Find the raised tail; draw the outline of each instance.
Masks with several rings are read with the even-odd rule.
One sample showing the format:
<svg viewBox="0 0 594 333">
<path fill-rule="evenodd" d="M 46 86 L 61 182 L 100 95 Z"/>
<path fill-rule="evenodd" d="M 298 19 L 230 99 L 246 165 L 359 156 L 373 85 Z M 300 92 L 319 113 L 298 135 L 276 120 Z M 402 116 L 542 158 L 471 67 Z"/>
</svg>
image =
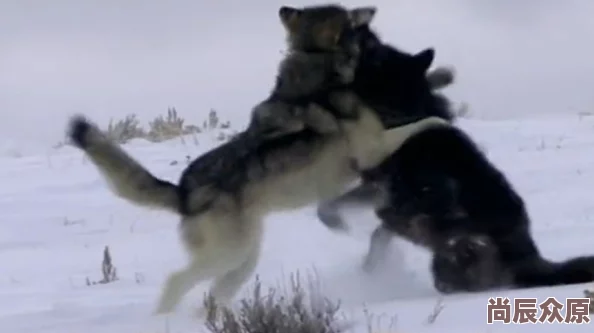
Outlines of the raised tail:
<svg viewBox="0 0 594 333">
<path fill-rule="evenodd" d="M 117 196 L 139 205 L 163 209 L 178 213 L 180 205 L 177 186 L 171 183 L 157 178 L 102 133 L 100 129 L 81 116 L 75 116 L 70 121 L 68 127 L 68 136 L 75 146 L 83 150 L 90 159 L 104 176 Z"/>
<path fill-rule="evenodd" d="M 582 256 L 569 259 L 562 262 L 553 262 L 540 258 L 530 264 L 521 266 L 516 273 L 515 278 L 516 287 L 540 287 L 565 285 L 594 282 L 594 256 Z"/>
</svg>

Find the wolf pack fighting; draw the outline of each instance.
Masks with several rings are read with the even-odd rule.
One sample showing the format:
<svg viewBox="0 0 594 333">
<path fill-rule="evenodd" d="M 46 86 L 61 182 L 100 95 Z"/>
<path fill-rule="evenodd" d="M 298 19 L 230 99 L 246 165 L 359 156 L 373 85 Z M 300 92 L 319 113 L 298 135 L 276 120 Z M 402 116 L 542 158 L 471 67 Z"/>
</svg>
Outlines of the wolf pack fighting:
<svg viewBox="0 0 594 333">
<path fill-rule="evenodd" d="M 372 26 L 379 8 L 371 6 L 347 7 L 335 3 L 302 7 L 282 6 L 275 11 L 286 38 L 287 52 L 279 64 L 272 91 L 250 110 L 250 123 L 234 137 L 191 161 L 175 182 L 160 179 L 105 134 L 89 117 L 79 114 L 72 117 L 67 125 L 67 136 L 95 167 L 115 196 L 140 207 L 162 209 L 177 215 L 180 242 L 189 255 L 185 268 L 170 273 L 155 304 L 155 315 L 174 312 L 182 299 L 199 283 L 213 280 L 208 293 L 220 304 L 229 305 L 254 274 L 261 255 L 266 219 L 275 222 L 275 215 L 310 206 L 316 207 L 316 220 L 335 237 L 349 237 L 351 230 L 345 218 L 346 210 L 370 210 L 380 223 L 370 236 L 368 251 L 353 259 L 365 274 L 372 274 L 380 267 L 391 264 L 387 257 L 392 239 L 399 238 L 431 253 L 431 259 L 428 268 L 436 291 L 443 295 L 594 282 L 594 256 L 582 256 L 556 261 L 543 256 L 531 232 L 531 221 L 525 202 L 503 170 L 490 160 L 470 135 L 456 125 L 457 116 L 444 89 L 457 81 L 455 67 L 434 65 L 437 50 L 431 47 L 409 52 L 385 42 Z"/>
</svg>

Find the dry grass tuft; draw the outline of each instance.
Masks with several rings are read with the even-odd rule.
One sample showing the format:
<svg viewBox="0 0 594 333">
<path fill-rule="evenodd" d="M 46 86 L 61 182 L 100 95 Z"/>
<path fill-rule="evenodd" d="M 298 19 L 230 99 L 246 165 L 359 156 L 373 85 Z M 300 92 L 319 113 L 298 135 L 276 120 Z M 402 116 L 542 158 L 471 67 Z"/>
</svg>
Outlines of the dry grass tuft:
<svg viewBox="0 0 594 333">
<path fill-rule="evenodd" d="M 108 246 L 105 246 L 103 254 L 103 258 L 101 266 L 101 270 L 103 278 L 98 281 L 91 281 L 87 276 L 86 282 L 87 286 L 98 284 L 105 284 L 117 281 L 119 279 L 117 275 L 117 269 L 113 266 L 112 259 Z"/>
<path fill-rule="evenodd" d="M 240 303 L 238 311 L 234 311 L 229 308 L 217 306 L 212 297 L 207 297 L 204 304 L 207 313 L 206 328 L 213 333 L 257 333 L 266 332 L 299 333 L 340 333 L 345 331 L 344 327 L 339 327 L 337 315 L 340 307 L 338 303 L 334 303 L 325 298 L 310 284 L 310 292 L 306 293 L 300 282 L 298 275 L 292 275 L 290 288 L 289 292 L 276 288 L 269 288 L 267 292 L 263 292 L 261 283 L 257 277 L 251 297 L 243 299 Z"/>
<path fill-rule="evenodd" d="M 185 120 L 180 116 L 175 108 L 168 108 L 166 115 L 160 115 L 148 123 L 148 129 L 144 128 L 138 119 L 136 114 L 128 114 L 122 119 L 116 120 L 112 119 L 104 131 L 105 135 L 113 141 L 119 144 L 123 144 L 135 139 L 143 139 L 155 143 L 169 140 L 177 138 L 182 138 L 187 135 L 194 135 L 194 140 L 197 145 L 198 141 L 195 135 L 206 131 L 215 132 L 215 138 L 219 141 L 226 141 L 233 137 L 238 131 L 231 131 L 231 125 L 229 121 L 221 122 L 217 112 L 211 109 L 206 120 L 204 121 L 202 126 L 190 124 L 186 124 Z M 60 148 L 71 143 L 66 139 L 54 145 L 54 148 Z"/>
</svg>

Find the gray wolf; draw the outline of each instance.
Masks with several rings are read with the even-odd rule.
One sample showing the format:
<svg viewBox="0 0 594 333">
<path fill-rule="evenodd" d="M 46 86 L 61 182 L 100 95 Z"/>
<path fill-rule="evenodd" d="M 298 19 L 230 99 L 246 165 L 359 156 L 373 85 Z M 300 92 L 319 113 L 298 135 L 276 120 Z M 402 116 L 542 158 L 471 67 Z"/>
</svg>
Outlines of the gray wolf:
<svg viewBox="0 0 594 333">
<path fill-rule="evenodd" d="M 329 6 L 325 5 L 301 9 L 284 6 L 280 9 L 279 14 L 287 34 L 288 54 L 280 63 L 275 85 L 270 97 L 256 106 L 252 112 L 251 122 L 248 127 L 253 135 L 269 138 L 300 131 L 307 127 L 323 134 L 339 132 L 339 124 L 330 111 L 311 101 L 313 96 L 353 83 L 359 50 L 356 38 L 344 38 L 343 31 L 370 21 L 375 12 L 375 8 L 371 7 L 358 8 L 349 12 L 338 6 Z"/>
<path fill-rule="evenodd" d="M 170 275 L 164 287 L 156 312 L 165 313 L 172 311 L 186 293 L 199 282 L 214 278 L 210 293 L 219 304 L 229 302 L 255 269 L 260 253 L 264 217 L 271 213 L 295 209 L 334 197 L 359 176 L 351 161 L 363 169 L 375 166 L 399 146 L 408 136 L 426 127 L 443 126 L 445 121 L 435 117 L 425 119 L 387 131 L 375 111 L 357 100 L 357 96 L 348 90 L 328 93 L 330 105 L 345 110 L 350 107 L 355 117 L 336 117 L 341 130 L 333 134 L 324 134 L 308 129 L 270 139 L 263 139 L 241 132 L 238 136 L 195 159 L 184 171 L 176 184 L 157 178 L 120 147 L 107 139 L 97 127 L 80 115 L 73 117 L 69 123 L 68 135 L 72 142 L 83 151 L 103 175 L 117 196 L 137 205 L 168 210 L 181 216 L 180 230 L 182 239 L 190 258 L 187 267 Z"/>
<path fill-rule="evenodd" d="M 530 220 L 523 200 L 506 178 L 485 156 L 468 135 L 454 126 L 427 129 L 410 136 L 400 148 L 376 167 L 362 172 L 363 186 L 327 203 L 326 210 L 339 210 L 348 206 L 373 207 L 382 224 L 372 233 L 369 251 L 364 262 L 365 270 L 370 271 L 382 262 L 392 236 L 398 235 L 433 252 L 432 267 L 435 287 L 444 292 L 476 291 L 480 289 L 540 287 L 590 282 L 594 281 L 594 256 L 583 256 L 556 262 L 543 258 L 530 233 Z M 454 242 L 454 247 L 445 246 L 452 240 L 453 235 L 471 236 L 478 235 L 490 245 L 482 248 L 494 249 L 490 254 L 468 245 L 473 241 Z M 338 230 L 345 230 L 342 219 L 334 219 L 324 221 L 328 227 Z M 468 252 L 478 254 L 475 261 L 463 261 Z M 484 274 L 468 275 L 473 270 Z M 447 260 L 453 253 L 456 260 Z M 482 269 L 491 265 L 492 270 Z M 332 216 L 340 216 L 336 211 Z"/>
</svg>

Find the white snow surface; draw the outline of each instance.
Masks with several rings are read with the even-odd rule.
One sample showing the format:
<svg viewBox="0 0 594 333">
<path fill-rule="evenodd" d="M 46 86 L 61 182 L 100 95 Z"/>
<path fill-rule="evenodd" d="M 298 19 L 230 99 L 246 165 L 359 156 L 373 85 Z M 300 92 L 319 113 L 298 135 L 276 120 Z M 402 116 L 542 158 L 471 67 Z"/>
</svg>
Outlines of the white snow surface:
<svg viewBox="0 0 594 333">
<path fill-rule="evenodd" d="M 93 165 L 86 161 L 81 152 L 69 146 L 41 153 L 15 154 L 5 150 L 0 159 L 0 333 L 32 332 L 87 333 L 97 332 L 124 333 L 197 332 L 206 331 L 194 314 L 209 283 L 201 284 L 187 296 L 174 315 L 156 317 L 152 314 L 163 283 L 168 274 L 186 264 L 186 256 L 178 241 L 176 216 L 171 213 L 142 209 L 115 197 Z M 266 221 L 266 232 L 262 255 L 256 272 L 266 287 L 284 282 L 292 272 L 315 273 L 326 296 L 341 301 L 344 316 L 356 323 L 354 332 L 367 332 L 365 310 L 374 314 L 375 332 L 517 332 L 529 330 L 543 332 L 592 331 L 591 324 L 501 324 L 487 325 L 487 301 L 489 297 L 537 297 L 541 302 L 552 295 L 563 301 L 571 297 L 581 297 L 585 285 L 452 295 L 441 298 L 444 308 L 433 324 L 426 322 L 440 296 L 433 288 L 428 268 L 429 254 L 424 250 L 395 238 L 388 263 L 372 275 L 364 274 L 359 267 L 368 248 L 369 235 L 378 222 L 371 212 L 352 212 L 346 217 L 355 231 L 351 236 L 331 233 L 319 223 L 311 207 L 269 216 Z M 533 234 L 544 256 L 556 260 L 594 252 L 594 203 L 591 189 L 594 184 L 594 117 L 569 115 L 507 121 L 461 120 L 459 124 L 485 149 L 489 158 L 505 173 L 525 200 L 531 217 Z M 176 181 L 185 165 L 186 156 L 196 157 L 217 144 L 212 133 L 200 135 L 198 145 L 191 139 L 154 144 L 138 141 L 125 145 L 125 149 L 161 178 Z M 100 280 L 102 251 L 108 245 L 120 279 L 113 283 L 87 286 L 86 280 Z M 250 291 L 248 283 L 238 297 Z"/>
</svg>

